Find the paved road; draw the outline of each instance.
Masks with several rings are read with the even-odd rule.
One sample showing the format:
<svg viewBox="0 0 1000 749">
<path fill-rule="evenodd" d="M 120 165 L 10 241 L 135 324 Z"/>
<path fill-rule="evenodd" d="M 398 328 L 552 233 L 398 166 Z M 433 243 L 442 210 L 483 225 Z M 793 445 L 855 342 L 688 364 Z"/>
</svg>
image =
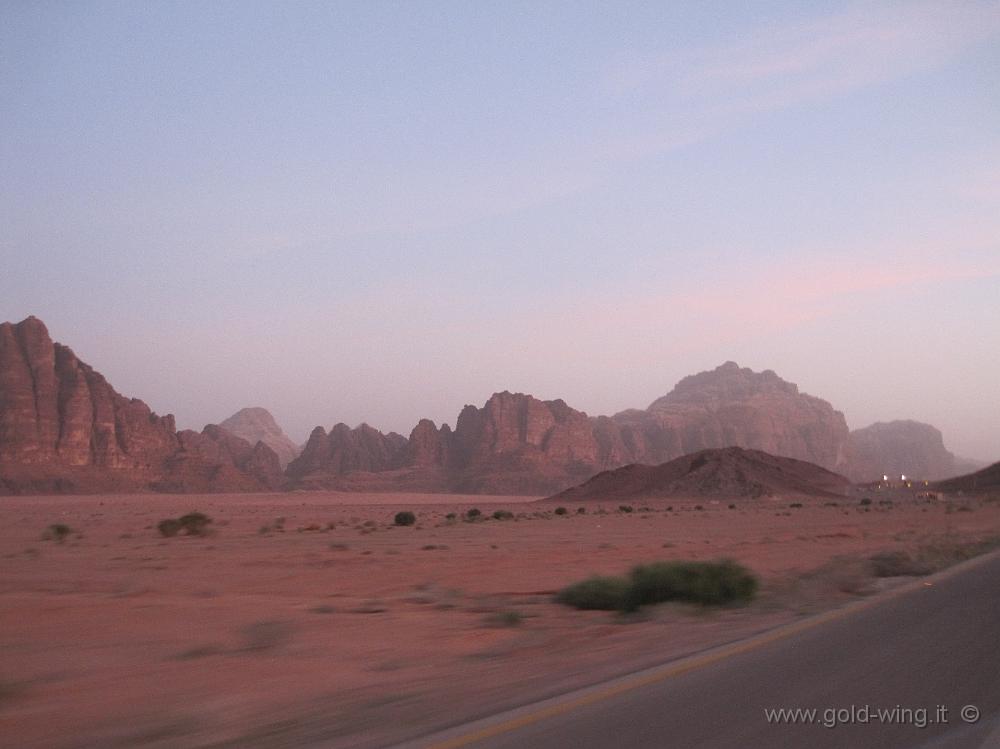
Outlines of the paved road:
<svg viewBox="0 0 1000 749">
<path fill-rule="evenodd" d="M 757 642 L 730 648 L 532 707 L 443 733 L 411 746 L 445 748 L 510 749 L 600 748 L 661 749 L 696 747 L 751 749 L 850 747 L 949 749 L 1000 747 L 1000 554 L 970 563 L 902 593 L 787 636 L 768 636 Z M 869 722 L 824 727 L 839 717 L 826 710 L 851 710 L 862 720 L 865 708 L 911 708 L 910 721 L 886 723 L 869 718 Z M 817 708 L 815 725 L 769 724 L 766 708 Z M 981 716 L 976 723 L 964 722 L 959 712 L 968 704 L 977 707 Z M 923 716 L 928 725 L 917 728 Z"/>
</svg>

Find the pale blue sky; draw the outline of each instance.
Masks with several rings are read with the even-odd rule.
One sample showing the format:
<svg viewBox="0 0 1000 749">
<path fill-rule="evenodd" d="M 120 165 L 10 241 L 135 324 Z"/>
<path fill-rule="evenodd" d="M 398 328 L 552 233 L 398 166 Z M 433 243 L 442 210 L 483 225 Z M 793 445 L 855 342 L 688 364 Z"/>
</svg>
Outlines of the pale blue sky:
<svg viewBox="0 0 1000 749">
<path fill-rule="evenodd" d="M 851 426 L 912 417 L 939 425 L 951 450 L 980 459 L 1000 459 L 1000 2 L 398 3 L 4 3 L 0 12 L 0 320 L 36 315 L 119 388 L 191 428 L 222 419 L 244 405 L 264 405 L 298 441 L 316 424 L 367 422 L 406 433 L 420 416 L 453 423 L 461 406 L 506 388 L 556 398 L 595 415 L 648 404 L 683 376 L 732 359 L 756 369 L 770 368 L 844 411 Z"/>
</svg>

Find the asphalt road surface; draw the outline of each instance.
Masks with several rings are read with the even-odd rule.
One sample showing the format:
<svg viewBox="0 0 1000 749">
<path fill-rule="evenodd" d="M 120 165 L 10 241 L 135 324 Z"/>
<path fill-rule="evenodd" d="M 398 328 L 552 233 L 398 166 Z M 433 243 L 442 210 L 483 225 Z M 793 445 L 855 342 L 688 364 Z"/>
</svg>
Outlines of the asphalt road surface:
<svg viewBox="0 0 1000 749">
<path fill-rule="evenodd" d="M 405 746 L 445 749 L 472 747 L 479 749 L 596 749 L 600 748 L 665 749 L 696 747 L 755 749 L 850 747 L 953 749 L 1000 747 L 1000 555 L 990 555 L 851 610 L 725 648 L 442 733 Z M 769 719 L 766 710 L 816 710 L 815 715 L 799 714 L 808 724 Z"/>
</svg>

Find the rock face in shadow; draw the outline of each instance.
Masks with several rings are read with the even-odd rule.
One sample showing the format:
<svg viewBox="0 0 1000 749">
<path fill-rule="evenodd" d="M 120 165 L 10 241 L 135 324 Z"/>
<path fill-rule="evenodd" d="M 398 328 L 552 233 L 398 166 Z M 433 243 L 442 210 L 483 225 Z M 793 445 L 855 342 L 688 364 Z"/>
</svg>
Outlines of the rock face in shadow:
<svg viewBox="0 0 1000 749">
<path fill-rule="evenodd" d="M 276 487 L 281 481 L 280 470 L 275 478 L 266 447 L 259 449 L 221 432 L 204 438 L 211 442 L 229 441 L 229 452 L 206 453 L 193 450 L 176 431 L 173 416 L 157 416 L 140 400 L 127 398 L 115 391 L 102 375 L 76 357 L 71 349 L 52 341 L 43 322 L 31 316 L 19 324 L 0 323 L 0 491 L 7 493 L 137 491 L 181 486 L 200 491 L 249 491 Z M 242 465 L 233 462 L 235 453 L 241 453 Z"/>
<path fill-rule="evenodd" d="M 234 435 L 241 438 L 253 445 L 261 441 L 276 453 L 282 470 L 299 454 L 300 449 L 283 431 L 269 411 L 260 407 L 244 408 L 225 420 L 219 425 Z"/>
<path fill-rule="evenodd" d="M 894 476 L 905 475 L 920 479 L 939 479 L 955 475 L 960 465 L 953 454 L 946 449 L 941 432 L 931 425 L 909 420 L 901 420 L 885 423 L 876 423 L 868 427 L 851 432 L 851 459 L 847 473 L 852 479 L 859 482 L 878 480 L 884 475 Z"/>
<path fill-rule="evenodd" d="M 985 494 L 1000 496 L 1000 461 L 970 474 L 959 476 L 936 482 L 931 485 L 932 490 L 948 493 L 959 494 Z"/>
<path fill-rule="evenodd" d="M 847 478 L 811 463 L 790 458 L 776 456 L 757 450 L 731 447 L 699 451 L 656 466 L 633 464 L 598 474 L 584 483 L 548 498 L 555 501 L 573 502 L 594 500 L 621 501 L 666 498 L 696 497 L 710 499 L 777 497 L 837 497 L 845 495 L 851 484 Z"/>
</svg>

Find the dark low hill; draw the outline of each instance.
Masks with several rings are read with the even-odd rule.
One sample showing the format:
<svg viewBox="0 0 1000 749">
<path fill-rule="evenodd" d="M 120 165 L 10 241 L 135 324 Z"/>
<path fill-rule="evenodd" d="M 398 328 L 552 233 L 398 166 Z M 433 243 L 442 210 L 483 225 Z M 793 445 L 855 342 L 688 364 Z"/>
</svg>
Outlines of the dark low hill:
<svg viewBox="0 0 1000 749">
<path fill-rule="evenodd" d="M 1000 461 L 973 473 L 952 478 L 932 483 L 931 488 L 937 491 L 952 493 L 962 492 L 967 493 L 1000 492 Z"/>
<path fill-rule="evenodd" d="M 564 501 L 591 500 L 630 500 L 681 497 L 700 497 L 719 498 L 780 496 L 843 496 L 851 485 L 848 479 L 814 464 L 796 459 L 775 456 L 765 452 L 734 447 L 698 451 L 656 466 L 633 464 L 598 474 L 586 482 L 549 498 Z"/>
</svg>

